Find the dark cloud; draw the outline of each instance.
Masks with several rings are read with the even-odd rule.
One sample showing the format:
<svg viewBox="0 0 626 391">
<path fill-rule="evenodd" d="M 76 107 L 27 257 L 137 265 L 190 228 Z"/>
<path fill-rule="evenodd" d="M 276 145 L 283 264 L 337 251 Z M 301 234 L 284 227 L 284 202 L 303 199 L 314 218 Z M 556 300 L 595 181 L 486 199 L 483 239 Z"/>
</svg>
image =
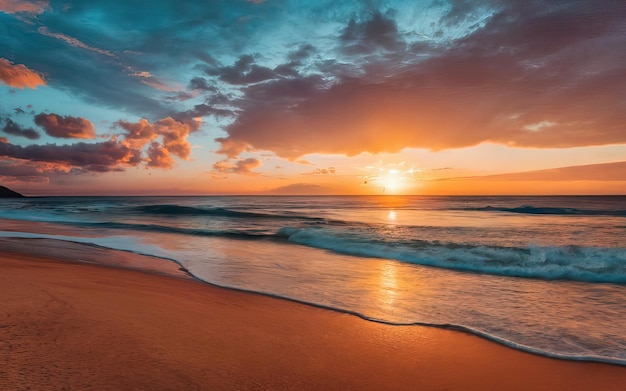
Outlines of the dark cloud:
<svg viewBox="0 0 626 391">
<path fill-rule="evenodd" d="M 288 55 L 290 62 L 297 65 L 301 65 L 303 61 L 311 56 L 316 50 L 314 46 L 310 44 L 302 44 L 298 49 Z"/>
<path fill-rule="evenodd" d="M 16 136 L 23 137 L 31 140 L 40 139 L 40 134 L 32 128 L 24 128 L 10 119 L 7 118 L 5 121 L 5 125 L 2 129 L 3 132 L 9 134 Z"/>
<path fill-rule="evenodd" d="M 371 13 L 371 17 L 361 22 L 351 19 L 345 28 L 340 38 L 344 44 L 344 50 L 350 53 L 368 53 L 374 50 L 380 49 L 389 50 L 396 50 L 401 48 L 403 43 L 398 33 L 398 29 L 394 20 L 381 14 L 379 11 Z"/>
<path fill-rule="evenodd" d="M 35 88 L 41 85 L 45 85 L 46 83 L 42 76 L 38 73 L 31 70 L 22 64 L 15 65 L 6 59 L 0 57 L 0 81 L 11 87 L 23 89 L 24 88 Z"/>
<path fill-rule="evenodd" d="M 253 148 L 274 151 L 280 156 L 295 159 L 308 153 L 337 153 L 353 155 L 363 152 L 396 152 L 407 147 L 438 149 L 465 147 L 488 141 L 511 145 L 533 147 L 567 147 L 626 143 L 626 97 L 623 86 L 626 82 L 626 39 L 626 2 L 607 1 L 601 7 L 582 1 L 566 2 L 550 7 L 544 2 L 524 2 L 498 2 L 491 15 L 470 34 L 446 45 L 433 46 L 428 58 L 417 58 L 412 47 L 403 52 L 398 51 L 372 60 L 362 75 L 340 76 L 331 84 L 303 82 L 303 77 L 274 80 L 247 87 L 243 98 L 237 103 L 242 110 L 233 123 L 226 127 L 228 135 L 217 140 L 223 143 L 220 152 L 232 157 L 244 150 Z M 372 19 L 360 23 L 352 20 L 341 37 L 343 43 L 355 42 L 369 47 L 392 45 L 398 32 L 387 16 L 374 13 Z M 461 2 L 456 11 L 471 4 Z M 308 87 L 289 89 L 299 83 Z M 483 8 L 490 3 L 478 3 Z"/>
<path fill-rule="evenodd" d="M 207 67 L 205 70 L 208 75 L 216 77 L 225 82 L 235 85 L 241 85 L 255 83 L 275 78 L 276 74 L 269 68 L 257 65 L 252 55 L 242 55 L 234 64 L 233 66 L 217 67 Z"/>
<path fill-rule="evenodd" d="M 69 145 L 59 145 L 53 144 L 21 146 L 4 142 L 0 143 L 0 157 L 4 157 L 35 162 L 42 162 L 82 168 L 88 171 L 99 172 L 120 171 L 125 166 L 137 166 L 142 162 L 141 151 L 127 146 L 114 140 L 97 143 L 87 143 L 81 142 Z"/>
<path fill-rule="evenodd" d="M 285 63 L 279 65 L 273 69 L 276 75 L 284 77 L 299 77 L 300 75 L 298 68 L 305 65 L 305 60 L 309 59 L 316 50 L 314 46 L 310 44 L 302 44 L 298 49 L 293 52 L 289 53 L 287 57 L 288 61 Z"/>
<path fill-rule="evenodd" d="M 206 79 L 200 77 L 196 77 L 191 80 L 189 84 L 189 88 L 192 90 L 200 90 L 213 92 L 217 92 L 217 88 L 215 86 L 209 85 Z"/>
<path fill-rule="evenodd" d="M 89 120 L 80 117 L 66 116 L 60 116 L 56 114 L 52 114 L 40 113 L 34 117 L 34 121 L 38 126 L 42 127 L 49 136 L 60 138 L 92 139 L 96 137 L 94 126 Z"/>
<path fill-rule="evenodd" d="M 4 180 L 24 182 L 34 182 L 45 183 L 49 182 L 49 176 L 58 175 L 66 175 L 73 172 L 76 169 L 61 166 L 56 164 L 41 162 L 32 162 L 15 159 L 7 159 L 0 162 L 0 175 Z"/>
<path fill-rule="evenodd" d="M 174 115 L 182 121 L 187 122 L 192 121 L 194 118 L 207 116 L 212 115 L 216 117 L 230 117 L 236 115 L 232 110 L 218 107 L 216 105 L 209 103 L 196 104 L 192 109 L 182 112 L 177 113 Z M 228 99 L 222 96 L 217 97 L 221 98 Z M 222 105 L 220 102 L 218 105 Z"/>
</svg>

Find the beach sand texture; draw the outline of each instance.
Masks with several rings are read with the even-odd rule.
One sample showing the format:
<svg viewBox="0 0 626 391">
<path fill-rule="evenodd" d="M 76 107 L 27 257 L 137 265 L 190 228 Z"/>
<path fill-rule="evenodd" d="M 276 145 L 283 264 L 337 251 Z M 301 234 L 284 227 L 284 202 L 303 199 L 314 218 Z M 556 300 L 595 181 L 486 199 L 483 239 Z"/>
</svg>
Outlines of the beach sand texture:
<svg viewBox="0 0 626 391">
<path fill-rule="evenodd" d="M 426 327 L 385 325 L 363 320 L 354 316 L 261 295 L 218 288 L 184 277 L 177 269 L 148 272 L 74 262 L 82 251 L 95 258 L 121 256 L 118 252 L 71 244 L 64 246 L 48 242 L 45 253 L 18 240 L 5 239 L 0 245 L 0 390 L 623 390 L 626 383 L 626 366 L 556 360 L 521 352 L 460 332 Z"/>
</svg>

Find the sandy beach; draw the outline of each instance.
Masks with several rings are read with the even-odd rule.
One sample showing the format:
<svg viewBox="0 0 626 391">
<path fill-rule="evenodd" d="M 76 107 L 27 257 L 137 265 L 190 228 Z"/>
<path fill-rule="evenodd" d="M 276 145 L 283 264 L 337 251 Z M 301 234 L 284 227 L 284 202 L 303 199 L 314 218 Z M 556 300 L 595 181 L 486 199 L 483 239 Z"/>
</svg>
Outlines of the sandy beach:
<svg viewBox="0 0 626 391">
<path fill-rule="evenodd" d="M 460 332 L 426 327 L 385 325 L 363 320 L 354 316 L 260 295 L 218 288 L 190 279 L 174 263 L 162 269 L 128 270 L 122 258 L 140 256 L 75 244 L 63 245 L 53 241 L 39 242 L 3 239 L 0 243 L 0 390 L 7 390 L 417 390 L 622 390 L 626 381 L 626 367 L 602 364 L 556 360 L 521 352 Z M 110 258 L 119 258 L 117 267 L 101 266 Z"/>
</svg>

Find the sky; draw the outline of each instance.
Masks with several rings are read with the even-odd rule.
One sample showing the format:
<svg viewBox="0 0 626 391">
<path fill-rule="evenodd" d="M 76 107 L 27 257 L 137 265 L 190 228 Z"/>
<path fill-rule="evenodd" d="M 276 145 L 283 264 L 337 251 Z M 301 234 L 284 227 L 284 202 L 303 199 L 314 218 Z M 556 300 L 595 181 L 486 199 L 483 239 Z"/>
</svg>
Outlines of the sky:
<svg viewBox="0 0 626 391">
<path fill-rule="evenodd" d="M 626 3 L 622 0 L 425 0 L 399 1 L 267 0 L 185 1 L 0 0 L 0 184 L 29 195 L 379 194 L 626 194 Z"/>
</svg>

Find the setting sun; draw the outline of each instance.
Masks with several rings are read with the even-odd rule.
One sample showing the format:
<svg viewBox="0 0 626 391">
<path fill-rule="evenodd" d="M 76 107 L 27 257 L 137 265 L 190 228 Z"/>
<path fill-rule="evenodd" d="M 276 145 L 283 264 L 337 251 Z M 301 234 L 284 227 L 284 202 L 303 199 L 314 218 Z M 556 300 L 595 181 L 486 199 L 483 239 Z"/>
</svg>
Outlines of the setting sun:
<svg viewBox="0 0 626 391">
<path fill-rule="evenodd" d="M 384 187 L 383 191 L 391 193 L 397 193 L 401 191 L 405 187 L 406 183 L 405 182 L 405 178 L 399 175 L 399 170 L 389 170 L 388 175 L 382 179 L 382 183 Z"/>
</svg>

